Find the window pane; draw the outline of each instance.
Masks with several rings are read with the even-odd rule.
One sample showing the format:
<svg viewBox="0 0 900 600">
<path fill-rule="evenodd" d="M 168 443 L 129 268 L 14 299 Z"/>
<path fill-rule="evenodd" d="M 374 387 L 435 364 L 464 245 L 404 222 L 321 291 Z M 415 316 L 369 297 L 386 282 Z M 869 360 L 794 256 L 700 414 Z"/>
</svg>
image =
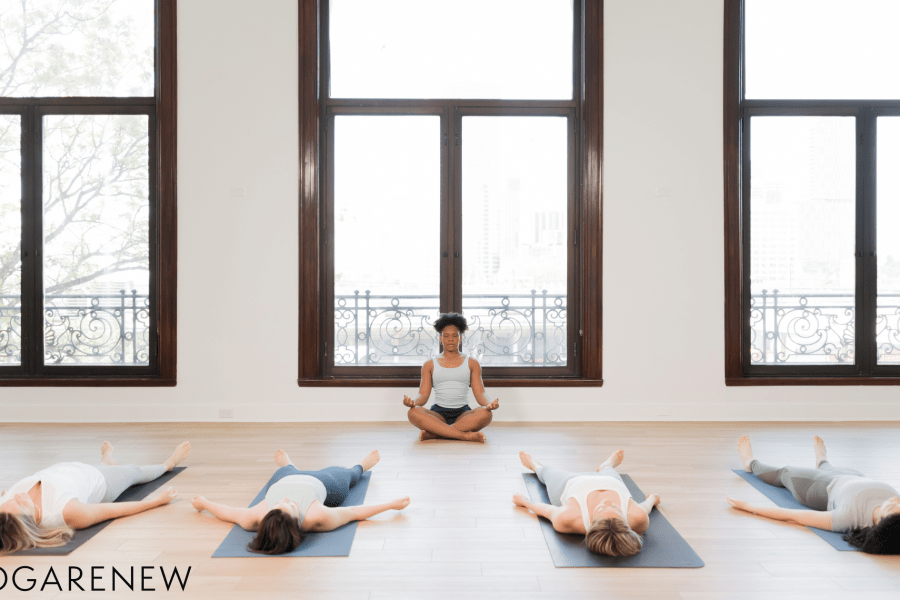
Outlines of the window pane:
<svg viewBox="0 0 900 600">
<path fill-rule="evenodd" d="M 330 53 L 331 77 L 330 98 L 427 98 L 572 99 L 573 67 L 573 0 L 456 0 L 451 3 L 432 0 L 330 0 Z"/>
<path fill-rule="evenodd" d="M 462 196 L 463 214 L 463 309 L 470 326 L 466 345 L 483 364 L 503 366 L 565 366 L 567 361 L 567 260 L 568 152 L 567 119 L 560 117 L 463 117 Z"/>
<path fill-rule="evenodd" d="M 436 334 L 431 324 L 439 310 L 440 279 L 440 199 L 441 191 L 440 116 L 337 116 L 334 120 L 334 267 L 335 316 L 334 365 L 421 365 L 435 350 Z"/>
<path fill-rule="evenodd" d="M 43 269 L 45 320 L 45 363 L 121 365 L 149 364 L 149 188 L 148 117 L 144 115 L 71 115 L 44 117 L 43 180 L 44 238 Z"/>
<path fill-rule="evenodd" d="M 797 363 L 814 364 L 855 363 L 855 120 L 847 117 L 754 117 L 751 121 L 751 238 L 750 242 L 751 310 L 751 361 L 756 364 Z"/>
<path fill-rule="evenodd" d="M 900 117 L 880 117 L 877 121 L 877 238 L 877 308 L 876 329 L 878 364 L 900 364 L 900 236 L 896 235 L 900 223 Z"/>
<path fill-rule="evenodd" d="M 900 60 L 900 46 L 896 42 L 896 30 L 900 17 L 900 2 L 892 0 L 747 0 L 745 6 L 746 98 L 766 99 L 900 99 L 900 79 L 893 75 Z"/>
<path fill-rule="evenodd" d="M 0 96 L 24 97 L 89 96 L 130 96 L 149 97 L 154 95 L 154 0 L 0 0 Z"/>
<path fill-rule="evenodd" d="M 0 115 L 0 366 L 9 365 L 19 365 L 21 361 L 21 142 L 21 124 L 19 115 Z"/>
</svg>

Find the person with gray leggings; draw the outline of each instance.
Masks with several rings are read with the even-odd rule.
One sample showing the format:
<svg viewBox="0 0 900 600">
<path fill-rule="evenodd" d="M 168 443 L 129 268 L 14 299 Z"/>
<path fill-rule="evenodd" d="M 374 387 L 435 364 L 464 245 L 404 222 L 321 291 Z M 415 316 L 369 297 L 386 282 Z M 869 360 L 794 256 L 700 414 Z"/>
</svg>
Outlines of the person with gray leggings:
<svg viewBox="0 0 900 600">
<path fill-rule="evenodd" d="M 563 533 L 584 534 L 586 546 L 593 552 L 614 556 L 626 556 L 636 554 L 642 548 L 643 536 L 649 525 L 649 514 L 660 502 L 659 494 L 651 494 L 644 502 L 636 503 L 616 468 L 624 458 L 624 450 L 617 450 L 593 472 L 577 473 L 541 464 L 525 451 L 519 453 L 521 464 L 534 472 L 540 481 L 545 484 L 551 504 L 532 502 L 521 494 L 514 494 L 513 501 L 516 505 L 525 508 L 550 521 L 556 531 Z"/>
<path fill-rule="evenodd" d="M 100 522 L 145 511 L 171 502 L 177 493 L 171 486 L 151 500 L 113 503 L 124 491 L 133 485 L 150 482 L 172 469 L 187 457 L 191 447 L 189 442 L 182 442 L 164 463 L 149 466 L 119 465 L 112 459 L 113 446 L 105 441 L 101 448 L 101 464 L 94 465 L 78 462 L 58 463 L 21 480 L 0 496 L 0 556 L 21 550 L 36 547 L 51 547 L 63 545 L 72 537 L 75 529 L 83 529 Z"/>
<path fill-rule="evenodd" d="M 753 473 L 767 484 L 788 489 L 798 502 L 812 510 L 792 509 L 751 505 L 745 501 L 727 498 L 730 505 L 738 509 L 774 519 L 836 532 L 849 533 L 844 539 L 866 551 L 870 551 L 853 541 L 853 536 L 860 533 L 863 542 L 873 535 L 880 539 L 878 548 L 884 548 L 884 537 L 895 538 L 895 533 L 886 536 L 881 530 L 886 523 L 894 531 L 897 527 L 890 525 L 896 521 L 900 525 L 900 495 L 891 485 L 868 478 L 862 473 L 854 469 L 834 466 L 827 460 L 825 442 L 818 436 L 814 436 L 815 468 L 796 466 L 777 467 L 762 463 L 754 458 L 749 438 L 744 436 L 739 439 L 737 447 L 745 471 Z"/>
</svg>

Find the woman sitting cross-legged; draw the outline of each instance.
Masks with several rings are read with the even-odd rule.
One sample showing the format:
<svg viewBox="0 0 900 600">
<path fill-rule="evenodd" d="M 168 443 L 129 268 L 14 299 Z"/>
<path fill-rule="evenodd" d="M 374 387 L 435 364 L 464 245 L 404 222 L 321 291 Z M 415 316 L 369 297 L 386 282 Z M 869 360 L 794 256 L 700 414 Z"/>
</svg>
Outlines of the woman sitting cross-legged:
<svg viewBox="0 0 900 600">
<path fill-rule="evenodd" d="M 482 379 L 482 368 L 478 361 L 470 356 L 461 354 L 462 337 L 468 327 L 465 317 L 456 313 L 441 314 L 434 324 L 444 353 L 425 362 L 421 372 L 420 386 L 417 398 L 403 397 L 403 405 L 409 408 L 407 415 L 410 422 L 420 430 L 419 439 L 423 441 L 435 439 L 448 439 L 484 443 L 485 435 L 479 432 L 492 422 L 492 412 L 499 407 L 499 399 L 491 401 L 486 393 Z M 467 401 L 470 388 L 479 406 L 471 410 Z M 425 408 L 433 388 L 436 398 L 430 409 Z"/>
<path fill-rule="evenodd" d="M 637 503 L 632 497 L 621 477 L 615 469 L 624 458 L 624 450 L 617 450 L 598 468 L 596 473 L 573 473 L 556 468 L 542 465 L 525 452 L 519 453 L 522 464 L 536 473 L 538 479 L 546 485 L 551 504 L 533 503 L 520 494 L 513 495 L 514 503 L 550 520 L 555 530 L 561 533 L 584 534 L 587 547 L 596 553 L 614 556 L 628 556 L 636 554 L 641 550 L 643 541 L 642 536 L 649 526 L 649 512 L 661 502 L 658 494 L 651 494 L 643 503 Z"/>
<path fill-rule="evenodd" d="M 357 465 L 351 468 L 330 467 L 317 471 L 299 471 L 282 449 L 275 453 L 275 460 L 279 467 L 265 492 L 264 500 L 249 508 L 236 508 L 212 502 L 201 496 L 192 499 L 192 504 L 197 511 L 207 510 L 219 519 L 236 524 L 246 530 L 258 532 L 248 547 L 251 551 L 268 554 L 281 554 L 293 551 L 302 541 L 306 532 L 328 532 L 353 521 L 363 520 L 391 509 L 402 510 L 410 503 L 409 496 L 382 504 L 341 507 L 351 488 L 357 484 L 364 472 L 370 470 L 380 459 L 379 451 L 372 451 Z"/>
<path fill-rule="evenodd" d="M 745 501 L 726 498 L 733 508 L 781 521 L 787 521 L 810 527 L 844 533 L 843 539 L 864 552 L 875 554 L 900 554 L 900 501 L 897 490 L 888 484 L 865 477 L 861 472 L 847 468 L 836 467 L 827 461 L 824 441 L 818 436 L 814 437 L 816 468 L 789 466 L 779 468 L 764 464 L 754 458 L 748 435 L 739 439 L 737 447 L 745 471 L 753 473 L 767 484 L 788 489 L 797 501 L 812 510 L 782 508 L 751 505 Z"/>
<path fill-rule="evenodd" d="M 0 556 L 29 548 L 62 546 L 71 539 L 76 529 L 83 529 L 106 520 L 131 515 L 168 504 L 178 493 L 170 486 L 152 499 L 128 502 L 113 502 L 119 495 L 132 485 L 150 482 L 171 470 L 188 456 L 191 447 L 189 442 L 181 443 L 165 463 L 150 466 L 118 465 L 112 458 L 113 446 L 105 441 L 101 448 L 101 464 L 93 465 L 77 462 L 58 463 L 18 482 L 0 496 Z"/>
</svg>

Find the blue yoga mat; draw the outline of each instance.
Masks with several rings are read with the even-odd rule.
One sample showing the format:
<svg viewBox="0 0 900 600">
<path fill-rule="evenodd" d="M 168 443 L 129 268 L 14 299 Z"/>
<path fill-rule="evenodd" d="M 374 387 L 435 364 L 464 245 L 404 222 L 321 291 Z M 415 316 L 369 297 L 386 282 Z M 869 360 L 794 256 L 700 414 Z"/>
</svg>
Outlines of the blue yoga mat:
<svg viewBox="0 0 900 600">
<path fill-rule="evenodd" d="M 277 555 L 277 557 L 324 556 L 349 556 L 350 551 L 357 528 L 358 522 L 353 521 L 329 532 L 307 533 L 300 545 L 293 552 Z M 274 555 L 255 553 L 248 550 L 248 545 L 255 536 L 255 532 L 246 531 L 239 526 L 235 525 L 211 557 L 269 557 Z M 364 503 L 371 476 L 371 470 L 364 473 L 356 485 L 352 487 L 342 506 L 356 506 Z M 251 503 L 250 508 L 265 499 L 265 491 L 273 480 L 270 480 Z"/>
<path fill-rule="evenodd" d="M 755 475 L 742 470 L 735 469 L 733 471 L 781 508 L 811 510 L 799 503 L 787 489 L 770 485 L 764 482 Z M 811 527 L 807 527 L 813 532 L 837 550 L 842 551 L 859 551 L 841 538 L 843 534 Z"/>
<path fill-rule="evenodd" d="M 695 568 L 704 566 L 704 562 L 674 528 L 658 509 L 650 512 L 648 531 L 644 534 L 642 550 L 636 555 L 625 557 L 614 557 L 593 553 L 585 546 L 584 535 L 564 534 L 557 532 L 548 519 L 538 518 L 555 567 L 671 568 Z M 532 501 L 550 504 L 546 488 L 534 473 L 522 473 Z M 621 476 L 636 502 L 641 502 L 647 498 L 631 478 L 627 475 Z"/>
<path fill-rule="evenodd" d="M 84 529 L 76 530 L 72 539 L 63 546 L 48 548 L 34 548 L 18 552 L 15 556 L 45 556 L 68 555 L 96 535 L 114 520 L 108 520 Z M 173 470 L 148 483 L 132 486 L 125 490 L 114 502 L 138 501 L 145 499 L 148 495 L 161 487 L 185 469 L 187 467 L 175 467 Z"/>
</svg>

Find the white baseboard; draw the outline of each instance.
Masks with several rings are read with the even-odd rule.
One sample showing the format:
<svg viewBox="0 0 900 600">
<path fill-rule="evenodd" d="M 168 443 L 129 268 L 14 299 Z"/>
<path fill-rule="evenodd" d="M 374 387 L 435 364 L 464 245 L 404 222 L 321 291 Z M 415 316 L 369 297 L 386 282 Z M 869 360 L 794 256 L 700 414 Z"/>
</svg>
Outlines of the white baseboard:
<svg viewBox="0 0 900 600">
<path fill-rule="evenodd" d="M 343 422 L 406 421 L 406 410 L 401 406 L 372 403 L 340 403 L 330 404 L 230 404 L 226 405 L 116 404 L 2 404 L 3 423 L 165 422 Z M 577 403 L 565 404 L 555 403 L 506 403 L 494 415 L 495 421 L 500 422 L 682 421 L 883 421 L 900 420 L 900 403 L 813 404 L 809 403 L 671 404 Z M 219 409 L 233 410 L 234 418 L 219 418 Z"/>
</svg>

